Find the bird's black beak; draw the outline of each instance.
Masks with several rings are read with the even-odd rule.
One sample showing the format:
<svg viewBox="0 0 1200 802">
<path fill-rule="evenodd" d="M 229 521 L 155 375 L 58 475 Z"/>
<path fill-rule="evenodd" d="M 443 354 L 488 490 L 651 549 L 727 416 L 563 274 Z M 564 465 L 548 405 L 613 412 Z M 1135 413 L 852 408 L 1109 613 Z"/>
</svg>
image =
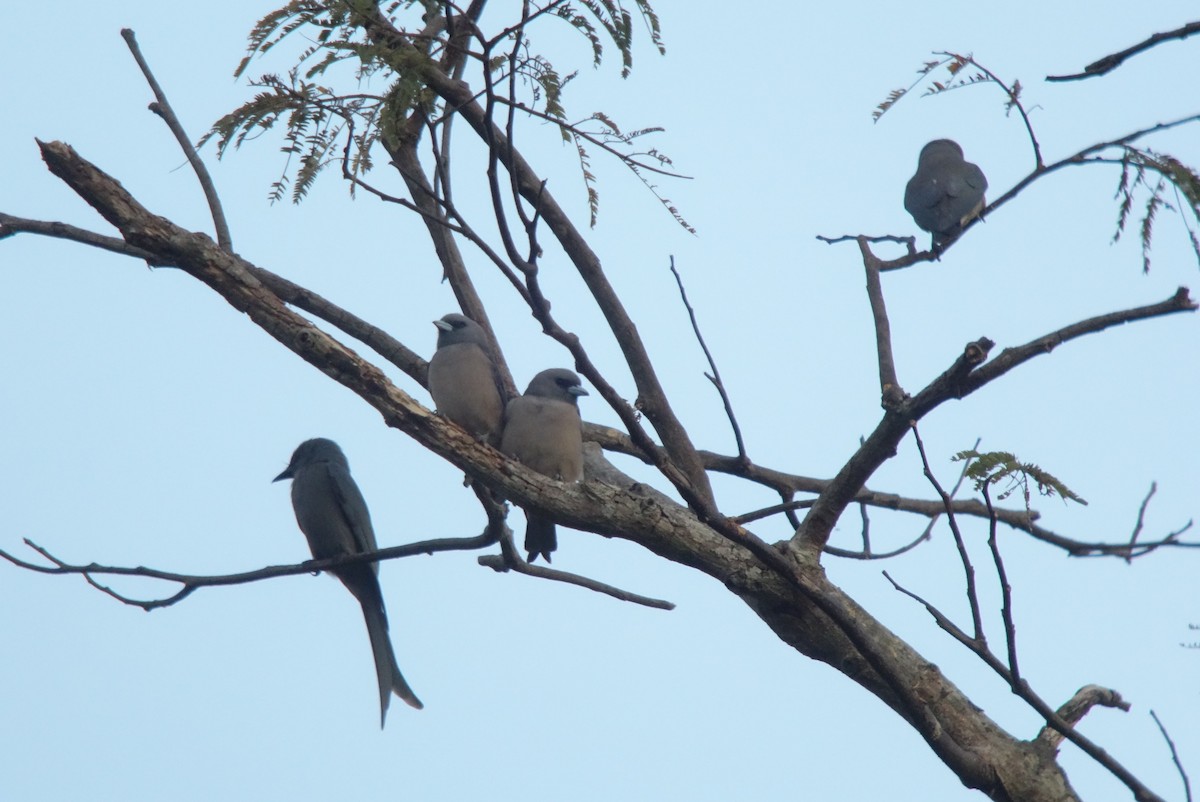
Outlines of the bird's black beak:
<svg viewBox="0 0 1200 802">
<path fill-rule="evenodd" d="M 289 479 L 293 478 L 293 474 L 291 466 L 290 466 L 272 480 L 272 483 L 280 481 L 285 479 Z"/>
</svg>

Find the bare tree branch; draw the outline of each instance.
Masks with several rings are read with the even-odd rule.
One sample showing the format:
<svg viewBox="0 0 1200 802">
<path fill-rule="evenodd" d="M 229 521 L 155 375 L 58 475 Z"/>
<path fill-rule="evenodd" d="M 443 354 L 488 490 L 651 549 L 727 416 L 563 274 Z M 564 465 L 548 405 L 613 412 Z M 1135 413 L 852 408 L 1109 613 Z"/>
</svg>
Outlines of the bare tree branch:
<svg viewBox="0 0 1200 802">
<path fill-rule="evenodd" d="M 675 609 L 674 603 L 626 591 L 590 578 L 548 567 L 531 564 L 521 558 L 511 542 L 511 535 L 506 533 L 502 540 L 504 555 L 483 555 L 477 558 L 479 564 L 502 573 L 511 570 L 518 573 L 543 579 L 570 584 L 607 595 L 619 600 L 668 611 Z"/>
<path fill-rule="evenodd" d="M 988 544 L 996 570 L 1002 596 L 1001 613 L 1004 626 L 1008 659 L 1008 666 L 1013 683 L 1018 683 L 1023 681 L 1020 675 L 1016 642 L 1016 630 L 1012 605 L 1012 591 L 1000 552 L 997 537 L 997 521 L 994 515 L 988 484 L 984 483 L 980 489 L 989 511 L 989 531 Z"/>
<path fill-rule="evenodd" d="M 1106 74 L 1119 66 L 1126 60 L 1163 42 L 1177 39 L 1182 40 L 1200 31 L 1200 21 L 1190 23 L 1172 31 L 1154 34 L 1145 40 L 1120 52 L 1105 56 L 1087 65 L 1081 73 L 1055 76 L 1047 76 L 1045 80 L 1052 82 L 1061 82 L 1085 79 Z"/>
<path fill-rule="evenodd" d="M 1066 326 L 1023 345 L 1004 349 L 998 356 L 966 377 L 961 388 L 964 396 L 1003 375 L 1017 366 L 1037 356 L 1048 353 L 1065 342 L 1115 326 L 1134 321 L 1178 313 L 1196 311 L 1198 305 L 1190 299 L 1187 287 L 1181 287 L 1171 297 L 1161 302 L 1100 315 Z"/>
<path fill-rule="evenodd" d="M 1158 727 L 1171 752 L 1172 758 L 1180 776 L 1184 786 L 1186 802 L 1192 802 L 1193 797 L 1191 791 L 1189 778 L 1181 762 L 1174 743 L 1160 719 L 1154 710 L 1149 710 L 1150 714 Z"/>
<path fill-rule="evenodd" d="M 184 130 L 182 125 L 153 74 L 138 45 L 134 31 L 127 28 L 121 30 L 121 35 L 124 39 L 156 98 L 156 102 L 149 105 L 149 109 L 164 120 L 172 132 L 196 174 L 208 204 L 213 220 L 218 244 L 223 250 L 232 253 L 232 243 L 229 229 L 220 200 L 210 175 Z"/>
<path fill-rule="evenodd" d="M 1130 711 L 1130 706 L 1117 691 L 1097 685 L 1088 685 L 1079 689 L 1074 696 L 1060 707 L 1056 712 L 1062 721 L 1074 728 L 1095 705 L 1120 709 L 1126 712 Z M 1039 733 L 1036 740 L 1051 749 L 1057 750 L 1064 737 L 1062 733 L 1047 725 Z"/>
<path fill-rule="evenodd" d="M 236 585 L 284 576 L 319 572 L 344 565 L 373 562 L 447 551 L 479 550 L 496 542 L 496 537 L 489 529 L 474 538 L 440 538 L 405 545 L 317 560 L 308 560 L 301 563 L 270 566 L 249 571 L 223 575 L 192 575 L 140 566 L 136 567 L 113 566 L 94 563 L 83 565 L 69 563 L 55 556 L 45 548 L 26 538 L 24 543 L 52 564 L 48 566 L 23 560 L 0 549 L 0 557 L 21 568 L 43 574 L 81 575 L 93 586 L 125 604 L 140 607 L 147 611 L 173 605 L 200 588 Z M 171 596 L 150 600 L 134 600 L 98 583 L 94 577 L 103 575 L 144 577 L 179 584 L 183 587 Z"/>
<path fill-rule="evenodd" d="M 972 619 L 973 633 L 973 641 L 981 647 L 986 649 L 986 638 L 983 627 L 981 609 L 976 588 L 974 569 L 954 512 L 951 497 L 942 487 L 933 472 L 915 421 L 911 426 L 922 464 L 924 474 L 941 498 L 945 507 L 947 518 L 963 567 L 968 601 Z"/>
<path fill-rule="evenodd" d="M 870 250 L 865 239 L 859 239 L 859 243 L 866 275 L 866 288 L 874 322 L 881 393 L 885 408 L 903 400 L 904 392 L 897 377 L 894 360 L 889 322 L 880 279 L 879 261 Z"/>
<path fill-rule="evenodd" d="M 738 423 L 729 397 L 712 354 L 707 345 L 700 330 L 695 312 L 688 299 L 681 276 L 675 266 L 674 257 L 670 256 L 670 271 L 675 277 L 682 301 L 688 313 L 695 336 L 707 360 L 712 371 L 711 375 L 705 374 L 717 390 L 722 400 L 725 411 L 733 432 L 738 452 L 738 459 L 745 462 L 749 460 L 740 427 Z"/>
<path fill-rule="evenodd" d="M 1129 546 L 1131 553 L 1144 526 L 1144 518 L 1149 503 L 1157 490 L 1157 482 L 1152 482 L 1149 490 L 1142 502 L 1139 508 L 1135 526 L 1131 534 L 1129 542 Z M 1126 556 L 1126 563 L 1132 562 L 1132 556 Z"/>
</svg>

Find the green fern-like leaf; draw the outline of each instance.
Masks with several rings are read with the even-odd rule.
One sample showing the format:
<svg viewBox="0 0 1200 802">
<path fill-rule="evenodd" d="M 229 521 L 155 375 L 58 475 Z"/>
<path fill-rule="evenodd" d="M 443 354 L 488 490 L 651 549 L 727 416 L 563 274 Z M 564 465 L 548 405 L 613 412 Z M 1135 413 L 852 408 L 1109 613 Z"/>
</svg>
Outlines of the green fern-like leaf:
<svg viewBox="0 0 1200 802">
<path fill-rule="evenodd" d="M 579 13 L 568 4 L 556 8 L 556 15 L 567 22 L 586 38 L 591 46 L 593 55 L 593 66 L 599 67 L 602 61 L 603 53 L 603 46 L 596 28 L 587 17 Z"/>
<path fill-rule="evenodd" d="M 964 474 L 974 482 L 977 491 L 1004 482 L 1009 483 L 997 498 L 1002 500 L 1018 489 L 1022 489 L 1027 505 L 1030 496 L 1029 485 L 1031 480 L 1042 496 L 1057 496 L 1086 506 L 1086 501 L 1067 487 L 1061 480 L 1033 463 L 1022 462 L 1010 452 L 995 451 L 989 452 L 979 452 L 975 450 L 964 450 L 951 457 L 955 461 L 971 460 Z"/>
<path fill-rule="evenodd" d="M 1166 179 L 1160 178 L 1150 195 L 1146 205 L 1144 214 L 1140 228 L 1140 234 L 1142 250 L 1143 272 L 1149 274 L 1150 266 L 1150 253 L 1153 234 L 1153 227 L 1159 208 L 1167 205 L 1161 196 L 1166 186 Z"/>
<path fill-rule="evenodd" d="M 1113 237 L 1114 242 L 1119 241 L 1128 224 L 1139 189 L 1144 189 L 1148 194 L 1138 229 L 1142 252 L 1143 272 L 1149 272 L 1152 240 L 1158 213 L 1162 209 L 1179 212 L 1183 218 L 1193 250 L 1200 263 L 1200 242 L 1193 227 L 1200 219 L 1200 176 L 1191 168 L 1169 154 L 1127 146 L 1122 146 L 1121 171 L 1115 196 L 1119 199 L 1117 224 Z M 1167 200 L 1166 193 L 1173 187 L 1179 207 Z M 1159 178 L 1152 185 L 1148 173 L 1155 173 Z"/>
</svg>

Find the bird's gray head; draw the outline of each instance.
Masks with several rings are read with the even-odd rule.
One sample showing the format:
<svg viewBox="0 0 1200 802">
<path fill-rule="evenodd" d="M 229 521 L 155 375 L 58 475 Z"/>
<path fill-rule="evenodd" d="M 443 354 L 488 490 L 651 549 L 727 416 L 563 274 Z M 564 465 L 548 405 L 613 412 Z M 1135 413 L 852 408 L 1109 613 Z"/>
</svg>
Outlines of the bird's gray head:
<svg viewBox="0 0 1200 802">
<path fill-rule="evenodd" d="M 451 313 L 432 323 L 438 328 L 437 348 L 441 348 L 450 345 L 466 343 L 474 343 L 486 348 L 487 339 L 484 329 L 473 320 L 461 314 Z"/>
<path fill-rule="evenodd" d="M 578 397 L 589 394 L 587 390 L 581 386 L 581 381 L 575 373 L 566 369 L 547 369 L 537 374 L 530 383 L 526 391 L 526 395 L 553 399 L 577 405 Z"/>
<path fill-rule="evenodd" d="M 960 160 L 964 158 L 963 150 L 958 143 L 950 139 L 937 139 L 926 144 L 922 149 L 919 156 L 919 164 L 935 159 L 956 158 Z"/>
<path fill-rule="evenodd" d="M 297 471 L 305 467 L 325 462 L 338 464 L 348 468 L 348 461 L 340 448 L 334 441 L 324 438 L 314 438 L 305 441 L 298 446 L 292 456 L 286 469 L 272 481 L 277 481 L 294 478 Z"/>
</svg>

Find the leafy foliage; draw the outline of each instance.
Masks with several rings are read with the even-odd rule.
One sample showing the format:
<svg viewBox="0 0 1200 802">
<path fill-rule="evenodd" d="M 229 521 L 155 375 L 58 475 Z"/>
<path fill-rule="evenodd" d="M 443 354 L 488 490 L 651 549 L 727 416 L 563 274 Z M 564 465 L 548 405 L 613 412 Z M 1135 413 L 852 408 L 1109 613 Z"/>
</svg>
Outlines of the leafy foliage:
<svg viewBox="0 0 1200 802">
<path fill-rule="evenodd" d="M 282 199 L 291 185 L 291 199 L 296 203 L 303 199 L 322 170 L 340 157 L 333 151 L 344 131 L 349 134 L 343 154 L 353 175 L 364 173 L 372 167 L 370 150 L 376 138 L 355 130 L 356 122 L 364 129 L 379 131 L 378 120 L 385 98 L 369 95 L 337 96 L 330 88 L 299 79 L 294 69 L 285 79 L 274 75 L 265 75 L 251 85 L 265 90 L 237 109 L 216 121 L 211 129 L 200 141 L 201 145 L 216 137 L 218 155 L 223 156 L 231 145 L 236 148 L 284 120 L 284 144 L 280 150 L 288 156 L 281 175 L 271 186 L 269 197 L 273 202 Z M 297 157 L 293 180 L 288 177 L 293 164 L 293 157 Z"/>
<path fill-rule="evenodd" d="M 925 80 L 930 78 L 929 85 L 921 97 L 938 95 L 954 90 L 981 84 L 995 84 L 1003 90 L 1007 97 L 1005 108 L 1006 115 L 1014 109 L 1021 110 L 1020 97 L 1022 86 L 1018 79 L 1009 84 L 1003 82 L 990 71 L 975 61 L 971 54 L 963 55 L 951 52 L 936 53 L 943 59 L 924 62 L 917 72 L 918 77 L 912 84 L 905 88 L 891 90 L 885 100 L 878 104 L 872 114 L 872 118 L 876 122 L 899 101 Z M 931 79 L 931 75 L 944 67 L 947 77 L 941 80 Z M 974 67 L 974 71 L 968 71 L 967 67 Z"/>
<path fill-rule="evenodd" d="M 1030 482 L 1034 484 L 1041 495 L 1051 497 L 1055 495 L 1085 505 L 1086 501 L 1068 488 L 1062 481 L 1033 463 L 1020 462 L 1012 453 L 999 451 L 991 452 L 981 452 L 972 449 L 959 452 L 951 458 L 955 461 L 970 461 L 965 471 L 965 476 L 974 482 L 976 491 L 980 491 L 1003 482 L 1008 484 L 996 499 L 1003 500 L 1020 488 L 1027 506 L 1030 500 Z"/>
<path fill-rule="evenodd" d="M 303 199 L 325 167 L 340 164 L 352 192 L 376 163 L 371 154 L 376 144 L 390 145 L 415 120 L 432 136 L 451 123 L 456 114 L 427 87 L 432 69 L 459 76 L 468 64 L 478 69 L 490 108 L 508 109 L 509 120 L 496 121 L 503 129 L 516 111 L 557 125 L 564 141 L 575 146 L 594 227 L 599 209 L 599 196 L 587 146 L 597 146 L 621 160 L 655 195 L 682 226 L 693 231 L 672 204 L 645 177 L 647 170 L 669 174 L 670 160 L 654 149 L 636 153 L 632 140 L 662 130 L 651 126 L 624 135 L 608 115 L 596 111 L 579 123 L 569 121 L 563 91 L 577 73 L 562 75 L 546 57 L 534 51 L 531 33 L 540 17 L 565 21 L 589 43 L 594 67 L 602 64 L 606 37 L 615 45 L 621 59 L 623 78 L 631 71 L 635 15 L 643 20 L 652 46 L 665 53 L 659 21 L 648 0 L 636 0 L 628 10 L 620 0 L 550 0 L 525 6 L 523 18 L 489 38 L 454 4 L 443 0 L 292 0 L 259 20 L 248 36 L 247 52 L 234 74 L 243 77 L 254 59 L 265 56 L 293 34 L 302 31 L 309 40 L 285 76 L 268 72 L 250 84 L 265 91 L 215 122 L 200 144 L 216 139 L 219 157 L 282 123 L 286 161 L 280 179 L 272 184 L 270 198 L 277 201 L 289 192 L 294 203 Z M 338 65 L 353 67 L 353 78 L 359 85 L 383 79 L 387 88 L 373 94 L 335 90 Z M 591 122 L 601 123 L 598 129 L 585 127 Z M 507 96 L 497 89 L 508 85 Z"/>
<path fill-rule="evenodd" d="M 1189 215 L 1182 212 L 1182 208 L 1186 207 L 1193 221 L 1200 222 L 1200 178 L 1195 171 L 1169 154 L 1130 146 L 1124 146 L 1121 162 L 1121 173 L 1115 195 L 1119 200 L 1117 225 L 1112 241 L 1119 241 L 1126 229 L 1135 201 L 1135 193 L 1142 187 L 1149 193 L 1138 229 L 1142 247 L 1143 272 L 1150 271 L 1150 252 L 1155 220 L 1160 207 L 1180 212 L 1198 261 L 1200 261 L 1200 243 L 1195 228 L 1187 222 Z M 1173 189 L 1176 203 L 1172 204 L 1164 197 L 1168 189 Z M 1157 174 L 1157 180 L 1148 179 L 1148 173 Z"/>
</svg>

